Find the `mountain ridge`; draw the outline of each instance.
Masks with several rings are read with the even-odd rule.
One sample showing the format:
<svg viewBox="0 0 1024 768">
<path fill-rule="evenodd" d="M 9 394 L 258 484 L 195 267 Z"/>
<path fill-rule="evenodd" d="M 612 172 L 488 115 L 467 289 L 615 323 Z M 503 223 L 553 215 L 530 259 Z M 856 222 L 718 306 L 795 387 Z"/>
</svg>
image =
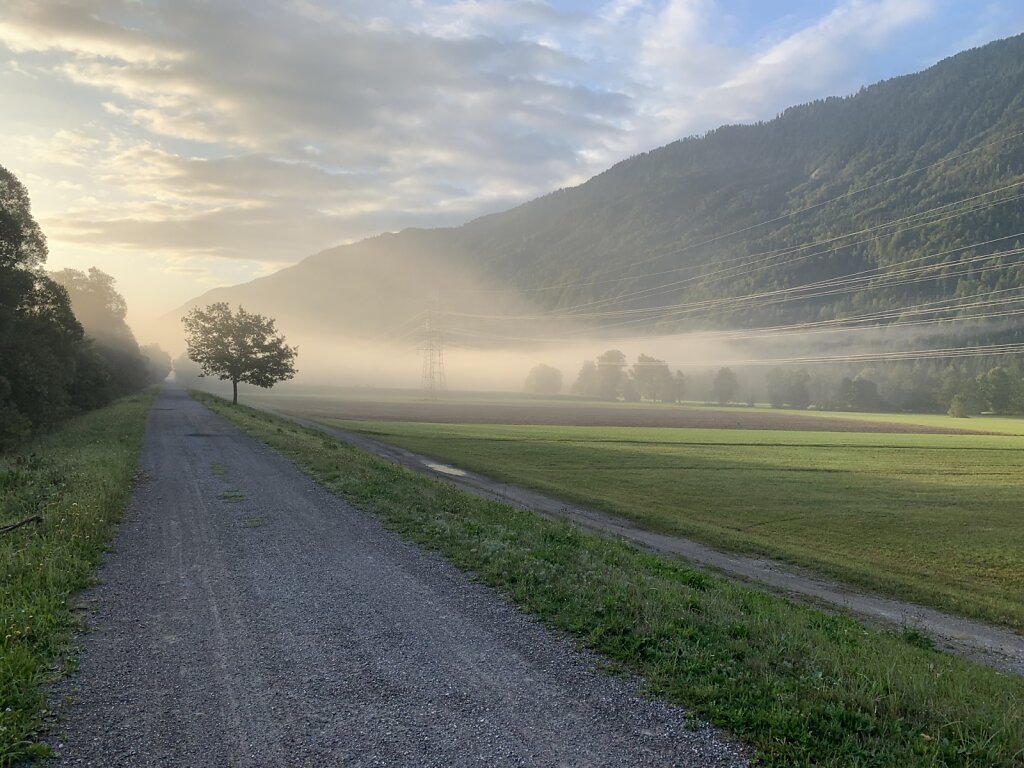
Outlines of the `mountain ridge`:
<svg viewBox="0 0 1024 768">
<path fill-rule="evenodd" d="M 858 93 L 789 107 L 771 120 L 746 125 L 727 125 L 625 159 L 576 187 L 556 190 L 504 212 L 478 217 L 458 227 L 403 230 L 328 249 L 262 279 L 205 293 L 182 308 L 221 299 L 276 316 L 282 325 L 374 337 L 400 333 L 403 321 L 431 308 L 489 315 L 536 312 L 576 313 L 592 304 L 608 311 L 635 311 L 666 304 L 718 301 L 720 308 L 683 317 L 652 315 L 634 327 L 665 332 L 710 327 L 752 327 L 780 322 L 798 322 L 947 297 L 979 295 L 1024 282 L 1024 273 L 1014 259 L 999 269 L 970 271 L 963 262 L 981 253 L 979 243 L 1024 232 L 1024 213 L 1015 197 L 1024 169 L 1020 133 L 1024 128 L 1024 35 L 959 53 L 919 73 L 899 76 L 861 89 Z M 867 286 L 846 296 L 807 298 L 798 304 L 736 307 L 726 301 L 872 270 L 882 272 L 938 254 L 950 278 L 912 286 Z M 862 230 L 878 235 L 865 243 L 843 244 L 788 259 L 770 256 Z M 1002 204 L 994 190 L 1011 186 Z M 576 325 L 602 324 L 581 316 Z M 957 202 L 977 196 L 975 205 Z"/>
</svg>

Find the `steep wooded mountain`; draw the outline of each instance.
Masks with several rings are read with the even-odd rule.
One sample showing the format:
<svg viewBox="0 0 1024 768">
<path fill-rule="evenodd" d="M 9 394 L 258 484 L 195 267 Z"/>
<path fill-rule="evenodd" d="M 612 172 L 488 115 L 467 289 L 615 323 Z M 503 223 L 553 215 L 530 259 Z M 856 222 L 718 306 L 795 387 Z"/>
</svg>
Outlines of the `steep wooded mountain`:
<svg viewBox="0 0 1024 768">
<path fill-rule="evenodd" d="M 579 323 L 624 330 L 679 330 L 698 327 L 743 327 L 837 317 L 953 297 L 982 296 L 1024 284 L 1021 256 L 977 257 L 1021 247 L 1024 233 L 1024 35 L 958 54 L 923 72 L 882 82 L 853 95 L 796 106 L 766 123 L 723 127 L 626 160 L 578 187 L 557 191 L 507 212 L 483 217 L 457 228 L 403 231 L 324 251 L 269 277 L 202 295 L 189 306 L 223 299 L 278 318 L 281 327 L 376 336 L 403 330 L 400 323 L 426 307 L 496 314 L 531 308 L 580 315 Z M 594 316 L 594 312 L 639 309 L 694 302 L 709 302 L 683 311 Z M 861 282 L 762 297 L 761 294 L 861 274 Z M 518 288 L 518 296 L 495 289 Z M 519 325 L 501 331 L 515 336 Z"/>
</svg>

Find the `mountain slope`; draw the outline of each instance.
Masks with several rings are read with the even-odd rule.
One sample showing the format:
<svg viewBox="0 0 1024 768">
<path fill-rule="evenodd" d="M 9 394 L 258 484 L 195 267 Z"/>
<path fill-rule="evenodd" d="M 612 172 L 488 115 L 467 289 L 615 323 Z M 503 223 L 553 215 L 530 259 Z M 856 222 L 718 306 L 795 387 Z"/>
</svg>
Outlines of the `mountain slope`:
<svg viewBox="0 0 1024 768">
<path fill-rule="evenodd" d="M 847 98 L 832 98 L 788 109 L 773 121 L 745 126 L 728 126 L 625 160 L 580 186 L 556 192 L 506 212 L 477 219 L 459 228 L 405 231 L 322 252 L 276 274 L 241 286 L 213 291 L 189 303 L 227 300 L 278 316 L 282 326 L 370 336 L 402 331 L 401 321 L 430 306 L 470 313 L 505 314 L 532 308 L 581 315 L 579 323 L 622 329 L 674 330 L 712 326 L 745 327 L 781 322 L 801 322 L 952 297 L 984 295 L 1024 283 L 1019 256 L 970 261 L 980 255 L 1021 245 L 1024 227 L 1024 137 L 1016 135 L 1024 131 L 1024 35 L 956 55 L 923 72 L 879 83 Z M 737 299 L 865 272 L 873 271 L 848 291 L 802 290 L 770 297 Z M 608 313 L 700 301 L 711 303 L 683 310 L 592 317 L 596 308 Z M 893 274 L 909 266 L 929 266 L 912 281 Z M 532 333 L 515 324 L 496 335 Z M 521 294 L 494 292 L 494 288 L 518 288 Z"/>
</svg>

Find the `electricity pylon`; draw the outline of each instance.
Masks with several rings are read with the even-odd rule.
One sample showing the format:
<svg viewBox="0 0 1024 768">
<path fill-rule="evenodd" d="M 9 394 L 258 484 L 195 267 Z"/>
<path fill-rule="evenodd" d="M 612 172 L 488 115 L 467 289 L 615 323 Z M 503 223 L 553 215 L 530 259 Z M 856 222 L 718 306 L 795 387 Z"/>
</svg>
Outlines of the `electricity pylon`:
<svg viewBox="0 0 1024 768">
<path fill-rule="evenodd" d="M 443 341 L 441 331 L 432 311 L 428 311 L 425 318 L 423 344 L 421 348 L 423 368 L 422 373 L 422 386 L 426 400 L 432 400 L 437 399 L 438 393 L 446 389 L 443 354 Z"/>
</svg>

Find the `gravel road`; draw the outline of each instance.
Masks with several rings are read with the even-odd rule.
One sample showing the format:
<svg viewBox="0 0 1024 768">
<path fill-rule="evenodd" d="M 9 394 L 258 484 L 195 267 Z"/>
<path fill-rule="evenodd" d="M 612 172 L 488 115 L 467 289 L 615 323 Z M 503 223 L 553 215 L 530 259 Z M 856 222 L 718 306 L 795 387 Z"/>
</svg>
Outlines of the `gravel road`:
<svg viewBox="0 0 1024 768">
<path fill-rule="evenodd" d="M 90 610 L 79 670 L 54 696 L 64 701 L 52 740 L 58 766 L 124 766 L 746 766 L 746 751 L 730 738 L 691 720 L 682 709 L 638 697 L 635 683 L 601 673 L 595 658 L 575 650 L 570 640 L 539 625 L 443 561 L 401 541 L 366 513 L 359 512 L 315 485 L 281 457 L 248 438 L 171 385 L 164 390 L 151 413 L 141 464 L 142 478 L 101 574 L 103 583 L 84 595 Z"/>
</svg>

